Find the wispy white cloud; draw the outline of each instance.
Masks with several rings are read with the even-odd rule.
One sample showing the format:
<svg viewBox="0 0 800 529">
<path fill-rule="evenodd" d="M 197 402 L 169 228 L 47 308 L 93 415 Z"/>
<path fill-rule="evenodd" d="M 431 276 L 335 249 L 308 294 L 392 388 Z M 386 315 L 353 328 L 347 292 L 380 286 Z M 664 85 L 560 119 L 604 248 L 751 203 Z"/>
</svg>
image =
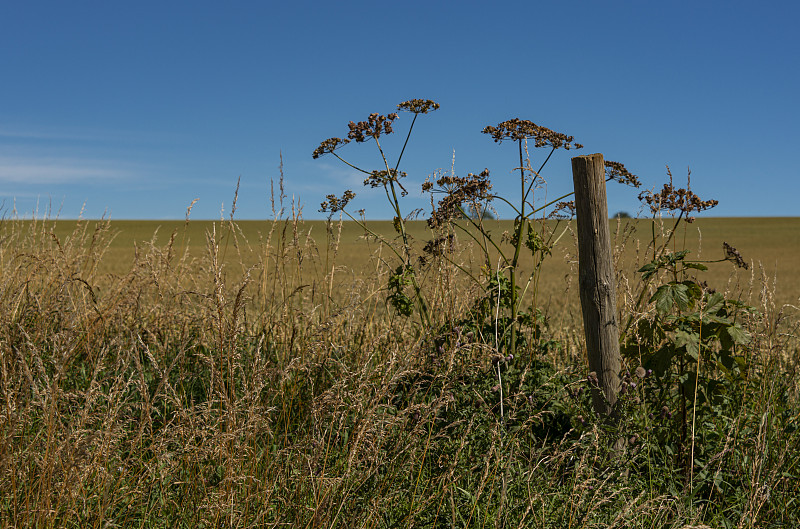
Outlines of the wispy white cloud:
<svg viewBox="0 0 800 529">
<path fill-rule="evenodd" d="M 78 128 L 19 126 L 0 125 L 0 139 L 35 142 L 44 141 L 93 143 L 122 142 L 136 142 L 156 143 L 181 141 L 185 138 L 175 133 L 166 133 L 159 131 L 137 131 L 114 129 L 105 129 L 101 130 Z"/>
<path fill-rule="evenodd" d="M 0 183 L 7 184 L 54 184 L 128 178 L 134 176 L 135 172 L 112 160 L 72 158 L 5 157 L 0 155 Z"/>
</svg>

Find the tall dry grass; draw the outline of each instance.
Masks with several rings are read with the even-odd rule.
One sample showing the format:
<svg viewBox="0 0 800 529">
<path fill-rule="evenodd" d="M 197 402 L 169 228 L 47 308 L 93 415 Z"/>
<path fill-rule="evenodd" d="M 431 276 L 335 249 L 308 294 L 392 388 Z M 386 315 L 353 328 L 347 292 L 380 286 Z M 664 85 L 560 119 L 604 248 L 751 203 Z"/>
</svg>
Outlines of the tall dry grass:
<svg viewBox="0 0 800 529">
<path fill-rule="evenodd" d="M 623 460 L 609 460 L 600 426 L 589 417 L 579 394 L 585 372 L 579 323 L 558 298 L 542 304 L 550 319 L 532 339 L 538 353 L 503 368 L 503 392 L 498 387 L 492 345 L 456 324 L 481 293 L 452 263 L 469 266 L 472 249 L 462 241 L 457 256 L 435 261 L 420 278 L 433 320 L 428 328 L 385 307 L 387 273 L 381 244 L 364 240 L 373 273 L 359 274 L 339 258 L 342 223 L 329 222 L 324 245 L 307 236 L 300 211 L 277 191 L 273 221 L 258 240 L 246 239 L 232 217 L 214 224 L 206 234 L 205 251 L 200 257 L 188 251 L 187 224 L 138 247 L 125 273 L 98 272 L 115 234 L 110 222 L 81 223 L 67 236 L 57 236 L 52 222 L 3 220 L 0 229 L 0 516 L 2 527 L 597 527 L 679 527 L 707 523 L 746 527 L 789 526 L 798 521 L 800 445 L 797 386 L 798 350 L 796 313 L 777 305 L 768 275 L 754 281 L 765 317 L 752 323 L 754 375 L 714 460 L 727 482 L 705 496 L 687 496 L 683 474 L 642 460 L 647 451 L 633 443 Z M 564 246 L 567 260 L 574 259 L 574 249 Z M 626 235 L 620 230 L 620 257 Z M 636 288 L 631 279 L 620 288 Z"/>
</svg>

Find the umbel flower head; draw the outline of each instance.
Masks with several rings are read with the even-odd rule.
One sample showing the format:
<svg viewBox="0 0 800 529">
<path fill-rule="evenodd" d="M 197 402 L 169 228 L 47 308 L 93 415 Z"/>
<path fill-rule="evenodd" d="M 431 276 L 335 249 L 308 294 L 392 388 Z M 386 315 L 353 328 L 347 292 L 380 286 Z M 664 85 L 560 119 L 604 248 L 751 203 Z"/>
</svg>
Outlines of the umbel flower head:
<svg viewBox="0 0 800 529">
<path fill-rule="evenodd" d="M 382 134 L 388 134 L 393 133 L 392 122 L 399 117 L 397 113 L 392 113 L 385 116 L 375 113 L 371 113 L 367 120 L 356 123 L 351 121 L 348 126 L 350 130 L 348 134 L 348 138 L 357 142 L 366 142 L 370 137 L 376 139 Z"/>
<path fill-rule="evenodd" d="M 614 180 L 620 183 L 632 186 L 636 188 L 640 187 L 641 183 L 637 177 L 637 176 L 629 172 L 622 163 L 607 160 L 604 161 L 606 177 L 607 179 Z"/>
<path fill-rule="evenodd" d="M 548 218 L 555 219 L 565 220 L 574 217 L 576 213 L 576 209 L 574 201 L 559 201 L 555 206 L 552 212 L 548 216 Z"/>
<path fill-rule="evenodd" d="M 369 177 L 364 180 L 364 185 L 374 188 L 386 185 L 391 181 L 398 182 L 398 178 L 403 178 L 407 176 L 405 172 L 392 169 L 387 170 L 374 170 L 370 173 Z"/>
<path fill-rule="evenodd" d="M 687 180 L 687 189 L 681 188 L 676 189 L 673 184 L 673 178 L 669 167 L 667 167 L 667 172 L 670 178 L 669 183 L 664 185 L 663 189 L 658 193 L 654 193 L 650 191 L 642 192 L 639 196 L 639 200 L 648 204 L 652 213 L 655 214 L 661 211 L 666 211 L 681 212 L 685 214 L 687 222 L 694 222 L 694 217 L 689 215 L 693 210 L 698 212 L 712 208 L 718 204 L 718 200 L 702 200 L 690 190 L 690 171 Z"/>
<path fill-rule="evenodd" d="M 321 203 L 320 212 L 329 212 L 332 214 L 343 210 L 346 206 L 356 195 L 350 190 L 346 190 L 340 199 L 332 194 L 326 196 L 327 200 Z"/>
<path fill-rule="evenodd" d="M 469 173 L 467 177 L 445 176 L 437 180 L 437 185 L 444 190 L 445 196 L 438 204 L 428 221 L 429 227 L 434 228 L 439 227 L 449 220 L 458 217 L 461 212 L 460 206 L 466 202 L 474 203 L 484 201 L 491 200 L 491 183 L 488 178 L 490 170 L 486 169 L 477 175 Z M 423 185 L 429 189 L 429 185 Z"/>
<path fill-rule="evenodd" d="M 328 153 L 332 153 L 339 147 L 348 143 L 351 140 L 334 137 L 323 141 L 318 148 L 313 151 L 312 157 L 315 159 L 319 158 L 322 155 Z"/>
<path fill-rule="evenodd" d="M 504 140 L 514 140 L 533 139 L 535 147 L 541 147 L 550 146 L 555 149 L 562 147 L 567 150 L 574 148 L 579 149 L 584 146 L 574 142 L 574 138 L 565 134 L 553 131 L 545 127 L 536 124 L 530 121 L 516 118 L 499 123 L 497 126 L 488 126 L 483 129 L 482 133 L 488 134 L 493 138 L 495 142 L 500 143 Z"/>
<path fill-rule="evenodd" d="M 440 105 L 431 100 L 414 99 L 403 102 L 398 105 L 398 110 L 410 112 L 416 114 L 425 114 L 437 110 Z"/>
</svg>

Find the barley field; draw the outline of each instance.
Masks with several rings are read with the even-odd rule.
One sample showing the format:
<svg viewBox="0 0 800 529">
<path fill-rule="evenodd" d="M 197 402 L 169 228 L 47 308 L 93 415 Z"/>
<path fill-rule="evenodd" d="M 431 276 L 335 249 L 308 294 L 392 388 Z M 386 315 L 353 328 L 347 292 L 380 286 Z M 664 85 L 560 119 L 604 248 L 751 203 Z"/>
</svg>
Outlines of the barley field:
<svg viewBox="0 0 800 529">
<path fill-rule="evenodd" d="M 537 248 L 519 265 L 519 312 L 505 325 L 519 333 L 506 349 L 501 323 L 502 298 L 494 253 L 456 230 L 445 252 L 425 251 L 426 242 L 440 236 L 420 221 L 408 223 L 416 276 L 411 278 L 397 265 L 397 254 L 354 223 L 286 218 L 273 221 L 1 221 L 0 232 L 0 527 L 795 527 L 800 521 L 800 404 L 798 393 L 800 218 L 701 219 L 678 227 L 664 252 L 654 255 L 653 238 L 672 230 L 671 220 L 612 220 L 620 320 L 633 322 L 625 338 L 619 422 L 612 424 L 593 414 L 580 315 L 574 221 L 546 221 L 537 226 L 551 245 Z M 674 304 L 659 307 L 659 283 L 679 292 L 682 285 L 698 285 L 696 304 L 675 295 Z M 661 256 L 674 258 L 648 282 L 638 270 Z M 399 236 L 392 222 L 376 222 L 369 227 L 391 242 Z M 500 236 L 515 229 L 510 221 L 487 221 L 487 229 Z M 721 261 L 676 268 L 681 248 L 695 261 Z M 733 245 L 749 268 L 737 267 L 722 244 Z"/>
</svg>

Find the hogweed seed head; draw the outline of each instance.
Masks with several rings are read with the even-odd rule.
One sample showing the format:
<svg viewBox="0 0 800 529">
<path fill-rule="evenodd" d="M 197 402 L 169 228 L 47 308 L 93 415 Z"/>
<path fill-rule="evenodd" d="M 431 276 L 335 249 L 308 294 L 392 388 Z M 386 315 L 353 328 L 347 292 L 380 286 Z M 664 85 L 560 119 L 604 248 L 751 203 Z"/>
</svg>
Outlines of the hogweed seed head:
<svg viewBox="0 0 800 529">
<path fill-rule="evenodd" d="M 337 212 L 343 210 L 349 201 L 356 197 L 355 193 L 349 190 L 346 190 L 340 199 L 333 194 L 325 196 L 327 200 L 321 203 L 320 212 L 329 212 L 332 214 Z"/>
<path fill-rule="evenodd" d="M 407 176 L 405 172 L 392 169 L 384 170 L 379 171 L 375 170 L 371 172 L 369 177 L 364 180 L 364 185 L 369 186 L 373 188 L 380 187 L 387 184 L 391 181 L 397 182 L 399 178 Z"/>
<path fill-rule="evenodd" d="M 561 201 L 556 204 L 554 209 L 548 216 L 547 218 L 564 220 L 569 219 L 574 217 L 576 213 L 576 209 L 574 201 Z"/>
<path fill-rule="evenodd" d="M 534 139 L 534 147 L 541 147 L 550 146 L 555 149 L 562 147 L 567 150 L 574 148 L 579 149 L 584 146 L 574 142 L 574 138 L 565 134 L 556 132 L 543 126 L 537 125 L 531 121 L 515 118 L 500 123 L 496 126 L 488 126 L 484 128 L 482 132 L 491 136 L 495 142 L 500 143 L 504 140 L 512 140 L 516 141 L 526 139 Z"/>
<path fill-rule="evenodd" d="M 489 180 L 489 170 L 486 169 L 477 175 L 469 173 L 467 177 L 459 177 L 454 175 L 444 176 L 437 180 L 437 184 L 445 195 L 433 212 L 428 222 L 429 226 L 433 228 L 439 227 L 448 221 L 459 216 L 461 205 L 467 202 L 473 203 L 491 200 L 492 196 L 490 192 L 492 186 Z"/>
<path fill-rule="evenodd" d="M 316 159 L 323 155 L 327 153 L 332 153 L 339 147 L 349 143 L 350 140 L 333 137 L 335 138 L 330 138 L 321 142 L 320 146 L 315 149 L 312 155 L 313 158 Z"/>
<path fill-rule="evenodd" d="M 641 183 L 636 175 L 629 172 L 622 163 L 621 163 L 608 160 L 604 161 L 606 177 L 608 179 L 614 180 L 625 185 L 630 185 L 636 188 L 640 187 Z"/>
<path fill-rule="evenodd" d="M 426 114 L 434 111 L 438 109 L 440 105 L 431 100 L 413 99 L 408 101 L 403 102 L 398 105 L 398 110 L 410 112 L 416 114 Z"/>
<path fill-rule="evenodd" d="M 375 113 L 371 113 L 367 120 L 356 123 L 351 121 L 348 125 L 349 129 L 348 138 L 357 142 L 366 142 L 370 137 L 376 139 L 383 134 L 388 134 L 393 133 L 392 122 L 399 117 L 397 113 L 392 113 L 385 116 Z"/>
<path fill-rule="evenodd" d="M 743 258 L 737 249 L 727 243 L 728 242 L 723 242 L 723 247 L 725 251 L 726 255 L 726 259 L 735 263 L 737 267 L 742 268 L 746 270 L 749 269 L 749 264 L 745 262 Z"/>
<path fill-rule="evenodd" d="M 670 179 L 668 184 L 664 184 L 662 190 L 658 193 L 654 193 L 650 191 L 642 192 L 639 196 L 639 200 L 647 203 L 653 214 L 663 211 L 671 211 L 675 212 L 679 211 L 685 214 L 687 222 L 693 222 L 694 217 L 688 215 L 693 211 L 698 212 L 713 208 L 718 204 L 718 200 L 702 200 L 690 190 L 690 172 L 688 180 L 687 188 L 675 188 L 673 184 L 673 178 L 669 167 L 666 168 Z"/>
<path fill-rule="evenodd" d="M 437 257 L 444 255 L 445 252 L 452 252 L 453 250 L 454 235 L 451 233 L 428 241 L 423 248 L 424 253 Z M 475 334 L 471 331 L 466 334 L 467 339 L 470 341 Z"/>
</svg>

